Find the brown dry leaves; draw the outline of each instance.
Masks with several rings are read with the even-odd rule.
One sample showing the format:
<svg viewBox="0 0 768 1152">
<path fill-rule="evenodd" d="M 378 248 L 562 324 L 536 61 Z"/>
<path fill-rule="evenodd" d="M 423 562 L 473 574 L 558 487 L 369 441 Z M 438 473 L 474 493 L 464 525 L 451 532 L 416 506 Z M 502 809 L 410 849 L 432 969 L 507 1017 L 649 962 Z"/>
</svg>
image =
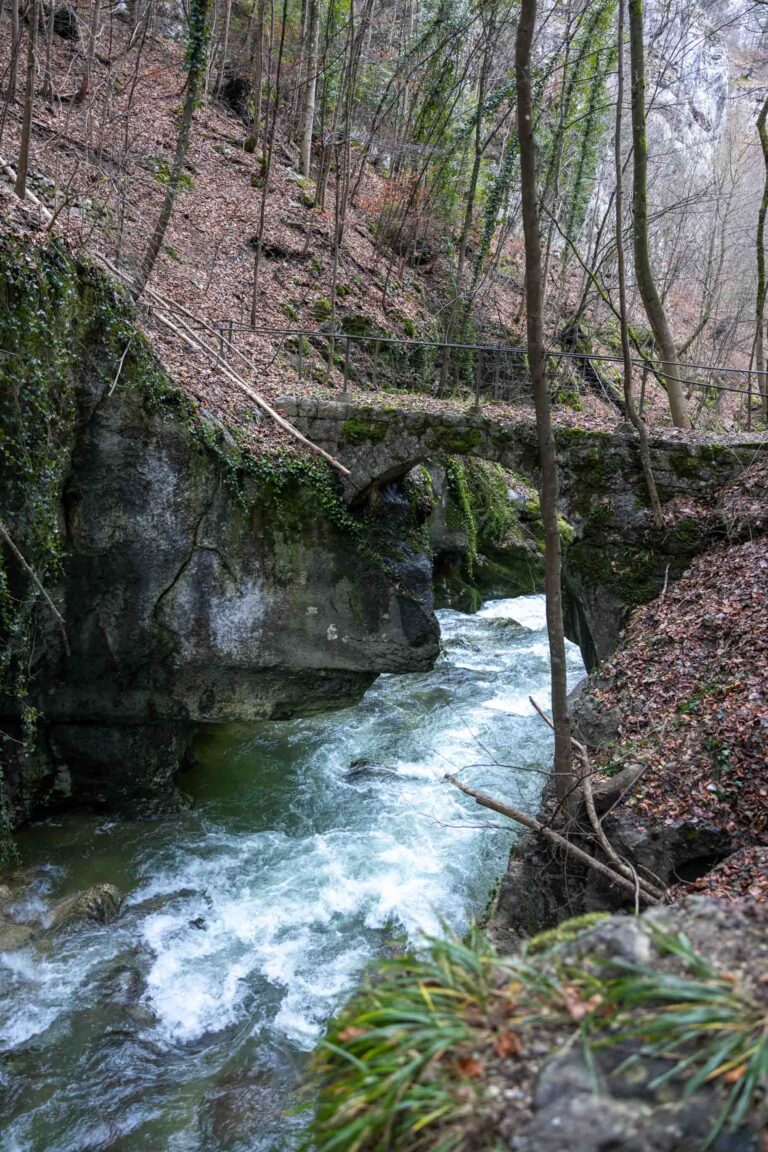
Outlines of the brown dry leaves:
<svg viewBox="0 0 768 1152">
<path fill-rule="evenodd" d="M 619 651 L 602 670 L 601 687 L 595 694 L 605 707 L 619 707 L 622 715 L 620 734 L 623 755 L 644 760 L 649 765 L 634 795 L 625 801 L 646 823 L 673 825 L 683 821 L 710 823 L 727 830 L 736 844 L 748 849 L 768 844 L 768 540 L 760 539 L 739 546 L 721 547 L 698 558 L 682 579 L 668 588 L 665 596 L 635 611 Z M 748 893 L 764 900 L 768 894 L 768 885 L 756 870 L 755 857 L 745 856 L 727 861 L 699 890 Z"/>
</svg>

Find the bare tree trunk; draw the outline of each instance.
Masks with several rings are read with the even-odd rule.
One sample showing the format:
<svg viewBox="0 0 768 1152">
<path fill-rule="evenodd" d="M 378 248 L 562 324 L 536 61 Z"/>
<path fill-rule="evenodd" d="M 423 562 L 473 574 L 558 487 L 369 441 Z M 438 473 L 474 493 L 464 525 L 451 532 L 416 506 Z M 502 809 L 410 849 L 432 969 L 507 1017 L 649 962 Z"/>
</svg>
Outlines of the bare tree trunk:
<svg viewBox="0 0 768 1152">
<path fill-rule="evenodd" d="M 23 114 L 21 138 L 15 190 L 18 197 L 22 199 L 26 198 L 26 191 L 28 170 L 35 82 L 37 63 L 37 50 L 38 30 L 41 12 L 41 0 L 33 0 L 30 18 L 28 51 Z"/>
<path fill-rule="evenodd" d="M 245 147 L 246 151 L 253 153 L 258 149 L 261 125 L 261 114 L 263 94 L 263 65 L 264 43 L 264 28 L 266 0 L 258 0 L 254 44 L 251 99 L 252 103 L 252 116 L 250 128 L 246 138 Z"/>
<path fill-rule="evenodd" d="M 466 196 L 465 214 L 459 242 L 457 265 L 457 293 L 461 294 L 461 282 L 472 225 L 479 178 L 484 149 L 482 137 L 483 111 L 486 95 L 488 79 L 495 47 L 495 9 L 491 8 L 487 25 L 484 20 L 483 35 L 484 47 L 478 82 L 477 113 L 474 136 L 474 153 L 469 185 Z"/>
<path fill-rule="evenodd" d="M 647 154 L 643 25 L 643 0 L 629 0 L 630 51 L 632 80 L 631 89 L 633 156 L 634 169 L 633 182 L 634 246 L 636 280 L 647 317 L 661 357 L 661 367 L 673 421 L 676 427 L 687 429 L 691 426 L 685 402 L 677 353 L 664 306 L 657 291 L 650 262 L 648 239 L 647 180 Z"/>
<path fill-rule="evenodd" d="M 216 95 L 219 95 L 224 82 L 229 44 L 232 8 L 232 0 L 226 0 L 225 7 L 223 37 L 221 56 L 215 90 Z"/>
<path fill-rule="evenodd" d="M 54 88 L 52 68 L 53 40 L 55 27 L 56 5 L 56 0 L 50 0 L 46 30 L 46 44 L 43 89 L 43 100 L 52 100 L 54 96 Z"/>
<path fill-rule="evenodd" d="M 661 529 L 664 525 L 664 517 L 652 470 L 647 434 L 644 421 L 638 416 L 634 401 L 632 375 L 632 366 L 627 309 L 626 273 L 623 232 L 623 174 L 621 137 L 624 91 L 624 54 L 625 0 L 619 0 L 618 11 L 617 98 L 614 147 L 615 175 L 616 182 L 615 195 L 616 246 L 619 294 L 619 307 L 623 370 L 624 397 L 626 413 L 632 425 L 638 433 L 641 464 L 655 523 Z"/>
<path fill-rule="evenodd" d="M 525 245 L 527 331 L 528 356 L 534 397 L 541 471 L 541 509 L 545 538 L 545 576 L 546 610 L 550 655 L 552 710 L 555 743 L 554 780 L 557 799 L 561 804 L 566 801 L 573 784 L 572 751 L 567 699 L 566 660 L 561 591 L 561 546 L 557 511 L 558 479 L 555 444 L 545 372 L 543 325 L 543 294 L 541 244 L 538 207 L 536 146 L 534 137 L 531 74 L 531 54 L 536 18 L 536 0 L 522 0 L 516 40 L 515 59 L 518 129 L 520 148 L 522 210 Z"/>
<path fill-rule="evenodd" d="M 163 242 L 164 236 L 172 214 L 187 153 L 194 111 L 205 77 L 208 35 L 207 19 L 210 0 L 192 0 L 189 15 L 188 70 L 186 95 L 183 108 L 176 150 L 162 206 L 139 271 L 134 281 L 134 290 L 136 297 L 141 294 L 150 276 Z"/>
<path fill-rule="evenodd" d="M 272 171 L 278 111 L 281 94 L 282 69 L 288 13 L 288 0 L 283 0 L 279 46 L 275 79 L 274 100 L 271 121 L 268 133 L 267 148 L 260 208 L 259 227 L 254 262 L 254 270 L 250 320 L 251 326 L 255 328 L 258 312 L 259 276 L 260 271 L 264 236 L 266 207 Z"/>
<path fill-rule="evenodd" d="M 319 0 L 308 0 L 309 6 L 307 44 L 306 81 L 302 111 L 301 142 L 301 174 L 306 177 L 310 177 L 311 167 L 311 153 L 316 100 L 319 32 Z"/>
<path fill-rule="evenodd" d="M 764 330 L 765 324 L 766 282 L 765 237 L 766 214 L 768 213 L 768 128 L 765 123 L 768 116 L 768 97 L 766 97 L 757 120 L 757 126 L 763 157 L 765 170 L 763 193 L 758 213 L 756 240 L 757 284 L 755 323 L 755 362 L 764 418 L 768 421 L 768 382 L 765 371 Z"/>
<path fill-rule="evenodd" d="M 80 85 L 74 99 L 74 103 L 82 103 L 88 94 L 95 56 L 96 44 L 99 30 L 100 8 L 100 0 L 92 0 L 91 19 L 89 25 L 88 40 L 85 65 Z"/>
<path fill-rule="evenodd" d="M 8 104 L 14 103 L 16 99 L 18 68 L 18 61 L 20 53 L 21 37 L 20 0 L 12 0 L 11 17 L 12 24 L 11 37 L 11 56 L 7 95 Z"/>
</svg>

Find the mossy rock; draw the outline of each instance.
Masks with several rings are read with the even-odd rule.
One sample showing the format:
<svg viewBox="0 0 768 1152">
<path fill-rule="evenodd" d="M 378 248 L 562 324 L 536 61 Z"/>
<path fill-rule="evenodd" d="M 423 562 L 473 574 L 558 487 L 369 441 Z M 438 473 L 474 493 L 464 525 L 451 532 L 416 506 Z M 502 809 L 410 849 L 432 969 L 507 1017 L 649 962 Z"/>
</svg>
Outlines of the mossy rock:
<svg viewBox="0 0 768 1152">
<path fill-rule="evenodd" d="M 319 298 L 314 304 L 312 309 L 314 318 L 318 321 L 325 321 L 331 318 L 333 311 L 333 307 L 331 301 L 325 298 Z"/>
<path fill-rule="evenodd" d="M 437 428 L 435 437 L 441 450 L 452 455 L 466 455 L 478 450 L 482 443 L 482 431 L 476 427 L 468 427 L 464 429 L 457 427 L 455 428 Z"/>
<path fill-rule="evenodd" d="M 527 956 L 534 956 L 544 954 L 570 943 L 586 930 L 609 919 L 612 915 L 608 912 L 592 912 L 565 920 L 554 928 L 538 934 L 529 940 L 525 946 L 525 952 Z"/>
<path fill-rule="evenodd" d="M 376 443 L 386 438 L 387 434 L 387 424 L 382 421 L 367 420 L 361 417 L 355 417 L 345 420 L 341 427 L 340 438 L 341 443 L 347 445 L 363 443 L 367 441 Z"/>
</svg>

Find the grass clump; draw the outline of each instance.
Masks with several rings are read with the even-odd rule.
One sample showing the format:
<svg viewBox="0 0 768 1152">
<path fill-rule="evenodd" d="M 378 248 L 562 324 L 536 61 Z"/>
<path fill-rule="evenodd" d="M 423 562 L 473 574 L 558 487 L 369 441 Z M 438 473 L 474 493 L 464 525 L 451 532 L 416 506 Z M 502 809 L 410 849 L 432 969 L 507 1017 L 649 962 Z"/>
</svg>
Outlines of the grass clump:
<svg viewBox="0 0 768 1152">
<path fill-rule="evenodd" d="M 656 929 L 652 932 L 658 954 L 675 956 L 684 965 L 682 974 L 617 960 L 618 975 L 602 983 L 599 994 L 602 998 L 601 1013 L 610 1023 L 610 1034 L 595 1037 L 596 1048 L 638 1041 L 642 1047 L 619 1066 L 619 1072 L 647 1057 L 668 1060 L 670 1066 L 649 1085 L 654 1090 L 673 1080 L 684 1081 L 683 1094 L 690 1095 L 709 1084 L 719 1084 L 726 1093 L 722 1108 L 701 1149 L 706 1152 L 726 1127 L 737 1128 L 768 1087 L 768 1010 L 739 988 L 734 975 L 720 972 L 694 951 L 684 933 L 669 934 Z"/>
<path fill-rule="evenodd" d="M 499 989 L 493 981 L 499 960 L 482 934 L 474 930 L 466 943 L 453 939 L 431 941 L 429 952 L 424 958 L 400 957 L 385 961 L 379 973 L 333 1022 L 315 1058 L 314 1069 L 320 1083 L 320 1098 L 307 1148 L 319 1152 L 359 1152 L 376 1149 L 445 1152 L 466 1147 L 464 1129 L 476 1106 L 476 1093 L 471 1090 L 480 1066 L 473 1052 L 482 1031 L 490 1029 L 493 1006 L 505 995 L 513 1012 L 520 983 Z"/>
<path fill-rule="evenodd" d="M 544 1047 L 551 1057 L 569 1050 L 581 1052 L 588 1070 L 600 1066 L 608 1078 L 622 1078 L 632 1065 L 648 1060 L 655 1073 L 661 1060 L 667 1065 L 642 1091 L 655 1093 L 659 1106 L 669 1101 L 669 1085 L 682 1099 L 709 1087 L 713 1120 L 701 1146 L 703 1152 L 749 1117 L 768 1087 L 768 1015 L 765 1004 L 701 957 L 682 933 L 662 931 L 653 922 L 644 926 L 655 950 L 654 965 L 629 962 L 616 954 L 605 956 L 603 934 L 593 956 L 588 946 L 591 934 L 605 932 L 601 916 L 579 918 L 537 938 L 516 958 L 498 958 L 481 932 L 473 931 L 467 940 L 432 940 L 425 956 L 388 959 L 331 1025 L 313 1063 L 319 1097 L 304 1152 L 489 1152 L 507 1145 L 504 1094 L 512 1076 L 532 1095 Z M 616 1094 L 622 1098 L 636 1078 L 630 1076 Z"/>
</svg>

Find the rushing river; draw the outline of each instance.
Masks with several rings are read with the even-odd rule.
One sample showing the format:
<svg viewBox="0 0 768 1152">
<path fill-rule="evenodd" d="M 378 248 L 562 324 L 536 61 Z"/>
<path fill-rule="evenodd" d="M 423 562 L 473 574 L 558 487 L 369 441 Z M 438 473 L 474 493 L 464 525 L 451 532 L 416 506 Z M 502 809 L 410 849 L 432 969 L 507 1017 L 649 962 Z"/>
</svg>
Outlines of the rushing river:
<svg viewBox="0 0 768 1152">
<path fill-rule="evenodd" d="M 303 1123 L 296 1088 L 307 1055 L 325 1023 L 376 955 L 447 927 L 461 932 L 484 907 L 506 861 L 513 833 L 442 780 L 447 771 L 525 807 L 534 808 L 551 754 L 550 733 L 528 703 L 529 694 L 548 702 L 548 663 L 541 597 L 491 602 L 474 616 L 440 611 L 444 652 L 432 673 L 380 678 L 359 706 L 317 718 L 216 731 L 200 744 L 200 765 L 180 781 L 196 804 L 178 820 L 119 824 L 100 819 L 62 818 L 26 830 L 20 847 L 31 877 L 12 912 L 19 921 L 43 921 L 50 901 L 102 881 L 117 884 L 128 898 L 115 924 L 76 929 L 40 945 L 0 955 L 0 1148 L 6 1152 L 272 1152 L 293 1148 Z M 575 681 L 583 672 L 579 652 L 569 645 L 569 667 Z"/>
</svg>

